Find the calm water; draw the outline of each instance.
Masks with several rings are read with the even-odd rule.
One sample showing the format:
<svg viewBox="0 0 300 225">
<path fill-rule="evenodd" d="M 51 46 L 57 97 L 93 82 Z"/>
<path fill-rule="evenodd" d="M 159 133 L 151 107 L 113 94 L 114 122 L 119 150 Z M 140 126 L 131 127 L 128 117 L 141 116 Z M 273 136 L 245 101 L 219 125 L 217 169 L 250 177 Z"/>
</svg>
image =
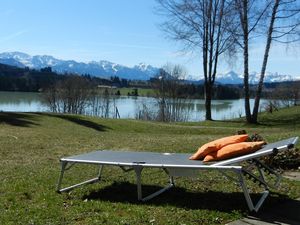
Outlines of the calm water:
<svg viewBox="0 0 300 225">
<path fill-rule="evenodd" d="M 17 92 L 0 92 L 0 111 L 27 112 L 46 112 L 49 110 L 46 105 L 42 101 L 41 94 L 37 93 Z M 150 108 L 157 107 L 157 103 L 156 99 L 147 97 L 133 97 L 121 96 L 115 100 L 115 104 L 119 111 L 121 118 L 135 118 L 136 115 L 140 106 L 143 104 Z M 237 100 L 216 100 L 212 101 L 212 115 L 213 119 L 221 120 L 224 119 L 236 118 L 244 115 L 244 101 L 242 98 Z M 189 121 L 195 121 L 204 120 L 205 116 L 205 109 L 204 100 L 200 99 L 195 99 L 186 104 L 190 112 Z M 262 100 L 262 106 L 267 100 Z M 250 101 L 253 103 L 253 100 Z"/>
</svg>

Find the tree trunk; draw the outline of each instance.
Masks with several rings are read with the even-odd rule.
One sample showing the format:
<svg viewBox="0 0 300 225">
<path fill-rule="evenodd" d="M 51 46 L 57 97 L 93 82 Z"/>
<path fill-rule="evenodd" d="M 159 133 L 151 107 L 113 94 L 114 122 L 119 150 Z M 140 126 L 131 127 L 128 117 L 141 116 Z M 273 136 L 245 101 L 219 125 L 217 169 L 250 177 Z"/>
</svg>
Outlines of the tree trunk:
<svg viewBox="0 0 300 225">
<path fill-rule="evenodd" d="M 248 43 L 249 39 L 248 22 L 248 2 L 247 0 L 243 0 L 243 11 L 241 14 L 241 19 L 243 31 L 244 38 L 243 36 L 244 42 L 243 40 L 244 47 L 243 52 L 244 50 L 244 83 L 245 107 L 246 121 L 249 123 L 251 123 L 251 114 L 250 103 L 249 84 L 249 60 Z"/>
<path fill-rule="evenodd" d="M 245 102 L 245 107 L 246 121 L 249 123 L 253 122 L 252 121 L 251 117 L 250 102 L 249 85 L 249 71 L 248 66 L 249 68 L 248 61 L 248 41 L 247 39 L 247 44 L 244 48 L 244 86 Z"/>
<path fill-rule="evenodd" d="M 249 85 L 249 66 L 248 49 L 248 37 L 245 41 L 244 54 L 244 92 L 245 98 L 244 96 L 245 103 L 244 101 L 245 107 L 246 121 L 249 123 L 251 123 L 251 117 L 250 102 Z"/>
<path fill-rule="evenodd" d="M 210 83 L 211 82 L 207 82 L 205 86 L 204 85 L 205 91 L 205 106 L 206 112 L 205 119 L 208 120 L 212 120 L 211 109 L 212 92 L 212 87 Z"/>
<path fill-rule="evenodd" d="M 260 101 L 264 78 L 268 60 L 270 48 L 271 47 L 272 37 L 274 25 L 275 20 L 279 3 L 280 0 L 276 0 L 274 6 L 273 5 L 272 15 L 268 31 L 267 41 L 266 45 L 265 50 L 262 67 L 260 77 L 259 83 L 257 88 L 254 106 L 252 116 L 252 123 L 257 123 L 258 113 Z"/>
</svg>

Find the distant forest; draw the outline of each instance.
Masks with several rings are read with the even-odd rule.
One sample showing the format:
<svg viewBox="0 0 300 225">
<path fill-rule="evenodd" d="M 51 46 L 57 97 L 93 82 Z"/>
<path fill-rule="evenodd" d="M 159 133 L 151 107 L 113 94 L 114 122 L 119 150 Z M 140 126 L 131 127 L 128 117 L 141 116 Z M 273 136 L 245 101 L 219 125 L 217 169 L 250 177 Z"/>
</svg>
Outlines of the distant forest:
<svg viewBox="0 0 300 225">
<path fill-rule="evenodd" d="M 0 91 L 13 91 L 36 92 L 40 92 L 49 87 L 55 84 L 56 82 L 64 80 L 71 76 L 71 74 L 59 74 L 53 71 L 52 71 L 51 67 L 41 68 L 43 69 L 38 70 L 26 68 L 20 68 L 3 64 L 0 64 Z M 103 79 L 95 77 L 92 77 L 88 75 L 83 76 L 95 85 L 112 85 L 112 80 Z"/>
<path fill-rule="evenodd" d="M 72 74 L 59 74 L 55 72 L 49 67 L 43 68 L 39 70 L 27 68 L 20 68 L 3 64 L 0 64 L 0 91 L 13 91 L 36 92 L 40 92 L 54 85 L 59 81 L 63 81 L 72 76 L 79 76 Z M 154 78 L 149 81 L 136 81 L 121 79 L 118 77 L 112 77 L 109 79 L 99 78 L 86 74 L 81 76 L 82 78 L 89 82 L 90 85 L 94 87 L 100 86 L 114 86 L 118 88 L 126 87 L 133 88 L 155 88 L 154 84 L 158 80 Z M 214 88 L 213 95 L 213 99 L 237 99 L 242 97 L 243 89 L 242 85 L 220 85 L 216 84 Z M 180 96 L 192 98 L 203 98 L 204 88 L 203 84 L 182 82 L 177 94 Z M 265 95 L 266 96 L 270 89 L 273 89 L 282 84 L 275 83 L 265 85 L 266 90 Z"/>
</svg>

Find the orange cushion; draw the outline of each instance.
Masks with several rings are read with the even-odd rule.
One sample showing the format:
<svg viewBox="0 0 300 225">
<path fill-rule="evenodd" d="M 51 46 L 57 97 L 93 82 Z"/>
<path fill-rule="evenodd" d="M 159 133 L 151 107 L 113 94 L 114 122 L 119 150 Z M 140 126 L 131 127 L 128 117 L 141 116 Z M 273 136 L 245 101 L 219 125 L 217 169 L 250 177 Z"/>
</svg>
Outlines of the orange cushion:
<svg viewBox="0 0 300 225">
<path fill-rule="evenodd" d="M 244 142 L 228 145 L 222 148 L 216 152 L 213 152 L 207 155 L 206 156 L 203 161 L 205 162 L 221 160 L 227 159 L 229 158 L 238 156 L 254 152 L 261 148 L 265 143 L 264 141 L 261 141 L 257 142 Z"/>
<path fill-rule="evenodd" d="M 194 160 L 198 160 L 203 158 L 208 154 L 212 152 L 218 151 L 218 150 L 227 145 L 237 143 L 246 141 L 248 139 L 248 135 L 247 134 L 243 134 L 241 135 L 237 135 L 225 137 L 205 144 L 198 149 L 196 153 L 192 155 L 189 159 Z"/>
</svg>

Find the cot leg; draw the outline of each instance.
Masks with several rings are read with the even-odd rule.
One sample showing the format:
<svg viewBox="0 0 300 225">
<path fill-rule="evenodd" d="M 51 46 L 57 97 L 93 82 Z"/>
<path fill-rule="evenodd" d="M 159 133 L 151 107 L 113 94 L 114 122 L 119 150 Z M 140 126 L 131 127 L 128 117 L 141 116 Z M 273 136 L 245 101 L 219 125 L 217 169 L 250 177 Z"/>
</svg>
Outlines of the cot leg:
<svg viewBox="0 0 300 225">
<path fill-rule="evenodd" d="M 274 184 L 272 184 L 268 183 L 268 186 L 270 186 L 274 188 L 278 188 L 282 179 L 281 175 L 280 175 L 272 169 L 257 159 L 256 159 L 252 161 L 254 161 L 257 168 L 260 174 L 261 179 L 265 181 L 266 183 L 266 178 L 264 174 L 264 172 L 274 175 L 276 178 L 276 180 Z"/>
<path fill-rule="evenodd" d="M 173 175 L 172 177 L 171 175 L 169 178 L 170 185 L 175 186 L 174 179 Z"/>
<path fill-rule="evenodd" d="M 61 170 L 57 185 L 57 192 L 60 192 L 61 186 L 62 181 L 65 169 L 67 165 L 67 162 L 61 162 Z"/>
<path fill-rule="evenodd" d="M 71 186 L 63 188 L 61 188 L 62 178 L 63 180 L 64 171 L 69 169 L 75 164 L 70 164 L 72 165 L 68 167 L 70 168 L 66 168 L 68 162 L 63 161 L 62 163 L 61 161 L 61 171 L 57 186 L 57 192 L 61 193 L 62 192 L 68 191 L 80 186 L 87 184 L 89 184 L 97 182 L 100 180 L 103 167 L 103 165 L 101 165 L 98 172 L 98 176 L 94 178 L 84 181 L 80 183 L 75 184 Z"/>
<path fill-rule="evenodd" d="M 254 211 L 257 212 L 262 205 L 265 200 L 269 194 L 269 191 L 267 190 L 264 191 L 258 202 L 254 205 L 250 195 L 244 179 L 243 176 L 242 171 L 239 171 L 238 174 L 240 185 L 243 191 L 248 207 L 250 211 Z"/>
<path fill-rule="evenodd" d="M 175 186 L 174 179 L 175 178 L 171 175 L 170 174 L 169 170 L 165 168 L 163 168 L 163 170 L 169 177 L 169 184 L 173 186 Z"/>
<path fill-rule="evenodd" d="M 141 173 L 143 168 L 141 167 L 135 167 L 134 169 L 136 174 L 137 188 L 138 200 L 141 201 L 147 201 L 155 197 L 168 190 L 174 186 L 174 181 L 172 176 L 170 176 L 169 184 L 165 187 L 143 198 L 142 193 Z"/>
<path fill-rule="evenodd" d="M 136 174 L 137 190 L 138 200 L 142 200 L 142 190 L 141 181 L 141 177 L 142 167 L 138 167 L 134 168 Z"/>
<path fill-rule="evenodd" d="M 103 169 L 103 165 L 101 165 L 99 166 L 98 177 L 99 181 L 101 178 L 102 173 Z"/>
</svg>

